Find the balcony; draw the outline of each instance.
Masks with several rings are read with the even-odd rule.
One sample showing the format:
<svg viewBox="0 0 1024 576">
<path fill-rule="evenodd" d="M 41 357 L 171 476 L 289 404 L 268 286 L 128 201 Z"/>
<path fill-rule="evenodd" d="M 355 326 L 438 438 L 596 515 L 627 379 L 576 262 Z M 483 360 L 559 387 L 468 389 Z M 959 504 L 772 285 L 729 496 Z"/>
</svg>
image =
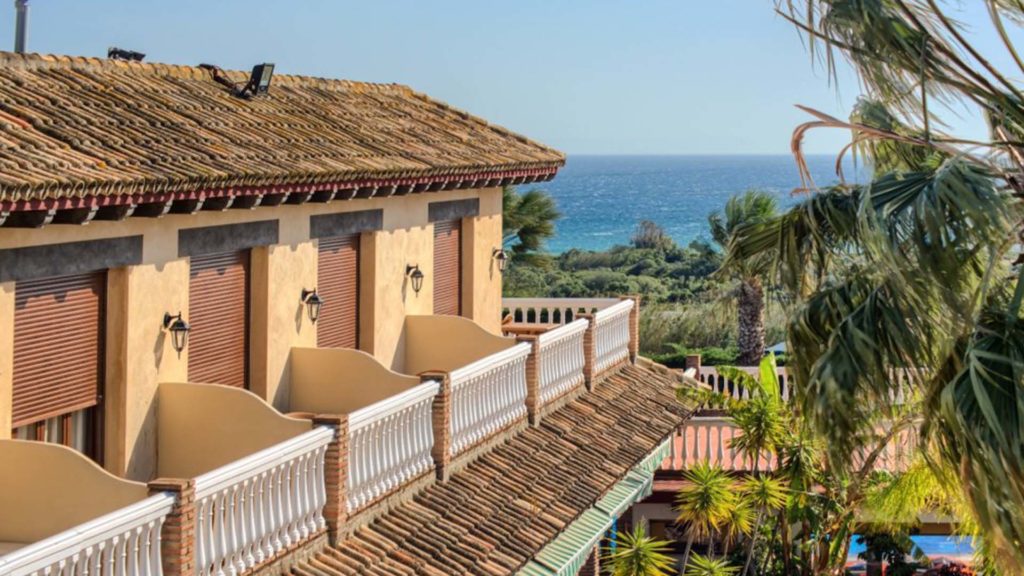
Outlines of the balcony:
<svg viewBox="0 0 1024 576">
<path fill-rule="evenodd" d="M 63 446 L 18 440 L 0 440 L 0 461 L 5 463 L 0 473 L 0 573 L 11 576 L 55 574 L 130 574 L 150 575 L 161 573 L 160 532 L 176 501 L 171 494 L 150 495 L 146 485 L 117 478 L 77 452 Z"/>
<path fill-rule="evenodd" d="M 390 370 L 364 352 L 340 349 L 294 348 L 291 353 L 287 416 L 245 390 L 207 384 L 165 383 L 159 386 L 156 407 L 157 479 L 147 485 L 115 478 L 82 456 L 64 447 L 21 441 L 0 441 L 0 460 L 12 463 L 0 475 L 0 574 L 102 573 L 211 575 L 249 573 L 293 559 L 293 552 L 338 540 L 392 496 L 404 498 L 432 482 L 446 480 L 452 472 L 531 424 L 535 425 L 562 401 L 597 385 L 606 374 L 636 354 L 636 306 L 634 300 L 548 301 L 557 322 L 547 322 L 550 313 L 523 315 L 525 329 L 514 337 L 493 335 L 466 318 L 451 316 L 407 316 L 399 362 L 407 375 Z"/>
</svg>

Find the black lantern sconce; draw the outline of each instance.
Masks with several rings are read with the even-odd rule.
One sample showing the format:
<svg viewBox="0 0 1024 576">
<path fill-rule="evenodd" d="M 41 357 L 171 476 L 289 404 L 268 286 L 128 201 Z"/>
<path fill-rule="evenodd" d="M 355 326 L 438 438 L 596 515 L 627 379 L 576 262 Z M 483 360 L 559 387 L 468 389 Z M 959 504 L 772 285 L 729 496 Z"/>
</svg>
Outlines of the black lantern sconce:
<svg viewBox="0 0 1024 576">
<path fill-rule="evenodd" d="M 323 301 L 318 295 L 315 287 L 312 291 L 303 289 L 301 295 L 301 300 L 306 306 L 309 319 L 314 324 L 317 322 L 323 302 Z"/>
<path fill-rule="evenodd" d="M 421 290 L 424 278 L 424 275 L 418 265 L 407 265 L 406 272 L 407 277 L 409 278 L 414 292 L 418 294 Z"/>
<path fill-rule="evenodd" d="M 187 345 L 189 333 L 191 329 L 189 325 L 183 318 L 180 312 L 176 315 L 172 315 L 166 312 L 163 321 L 163 327 L 171 333 L 172 341 L 172 345 L 180 358 L 181 353 Z"/>
<path fill-rule="evenodd" d="M 502 248 L 495 248 L 492 252 L 492 257 L 497 263 L 498 268 L 500 272 L 504 272 L 506 268 L 509 258 L 507 252 Z"/>
</svg>

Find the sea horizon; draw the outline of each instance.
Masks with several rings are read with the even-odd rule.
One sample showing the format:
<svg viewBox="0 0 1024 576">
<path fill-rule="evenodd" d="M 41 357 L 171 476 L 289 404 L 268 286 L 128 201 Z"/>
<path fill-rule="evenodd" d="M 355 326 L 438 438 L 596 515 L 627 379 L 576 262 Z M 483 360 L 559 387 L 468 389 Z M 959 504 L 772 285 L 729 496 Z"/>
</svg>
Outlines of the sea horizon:
<svg viewBox="0 0 1024 576">
<path fill-rule="evenodd" d="M 522 190 L 539 188 L 551 194 L 563 216 L 556 224 L 556 234 L 547 244 L 547 251 L 556 254 L 572 249 L 605 250 L 613 246 L 627 244 L 639 220 L 651 220 L 658 224 L 681 246 L 695 240 L 710 241 L 706 219 L 711 212 L 722 209 L 730 196 L 752 189 L 762 190 L 775 196 L 781 210 L 801 199 L 793 193 L 802 186 L 796 162 L 791 154 L 568 154 L 566 166 L 552 182 L 526 186 Z M 835 155 L 815 154 L 806 157 L 816 185 L 825 186 L 839 181 L 834 173 Z M 844 171 L 849 179 L 857 172 L 851 160 L 844 161 Z"/>
</svg>

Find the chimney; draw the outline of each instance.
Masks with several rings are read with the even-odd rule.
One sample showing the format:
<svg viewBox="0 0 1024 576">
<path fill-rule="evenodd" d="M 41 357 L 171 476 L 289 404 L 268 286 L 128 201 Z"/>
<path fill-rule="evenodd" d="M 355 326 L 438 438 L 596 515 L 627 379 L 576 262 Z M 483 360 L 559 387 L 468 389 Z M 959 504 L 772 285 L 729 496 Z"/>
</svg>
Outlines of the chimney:
<svg viewBox="0 0 1024 576">
<path fill-rule="evenodd" d="M 26 48 L 28 29 L 28 14 L 29 10 L 28 3 L 29 0 L 15 0 L 16 18 L 15 45 L 13 50 L 17 53 L 24 53 Z"/>
</svg>

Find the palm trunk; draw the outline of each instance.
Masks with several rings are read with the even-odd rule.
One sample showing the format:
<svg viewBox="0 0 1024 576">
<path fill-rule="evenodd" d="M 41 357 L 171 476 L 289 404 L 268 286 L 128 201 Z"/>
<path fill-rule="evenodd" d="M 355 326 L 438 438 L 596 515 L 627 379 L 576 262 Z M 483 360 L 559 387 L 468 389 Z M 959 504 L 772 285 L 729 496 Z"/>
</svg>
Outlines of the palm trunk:
<svg viewBox="0 0 1024 576">
<path fill-rule="evenodd" d="M 794 572 L 791 535 L 789 523 L 787 519 L 785 507 L 779 513 L 779 531 L 782 544 L 782 559 L 786 574 L 793 574 Z"/>
<path fill-rule="evenodd" d="M 741 573 L 742 576 L 746 576 L 750 570 L 753 562 L 753 557 L 757 541 L 763 520 L 764 513 L 764 509 L 759 509 L 753 533 L 751 536 L 750 541 L 748 545 L 745 565 Z"/>
<path fill-rule="evenodd" d="M 689 558 L 691 551 L 694 538 L 693 534 L 691 532 L 688 536 L 684 552 L 683 563 L 683 571 L 685 571 Z"/>
<path fill-rule="evenodd" d="M 738 364 L 746 366 L 756 366 L 760 361 L 765 349 L 765 335 L 764 314 L 765 306 L 763 288 L 760 278 L 752 277 L 741 282 L 739 289 L 738 304 L 738 341 L 739 353 Z"/>
<path fill-rule="evenodd" d="M 801 568 L 801 572 L 802 576 L 811 576 L 813 557 L 813 543 L 809 542 L 810 525 L 807 520 L 803 520 L 801 528 L 801 555 L 803 560 Z"/>
</svg>

